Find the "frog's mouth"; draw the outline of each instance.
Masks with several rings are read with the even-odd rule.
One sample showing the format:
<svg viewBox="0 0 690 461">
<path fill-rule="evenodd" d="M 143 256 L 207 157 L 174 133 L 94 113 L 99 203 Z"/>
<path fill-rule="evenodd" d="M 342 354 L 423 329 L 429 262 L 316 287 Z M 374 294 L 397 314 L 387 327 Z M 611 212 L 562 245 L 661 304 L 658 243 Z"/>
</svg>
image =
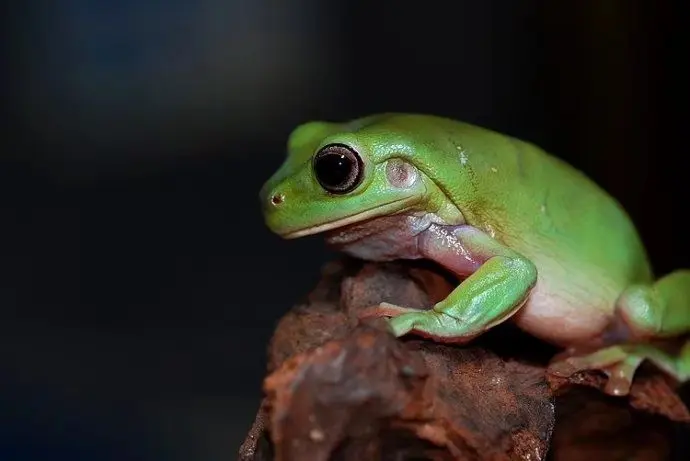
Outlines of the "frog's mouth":
<svg viewBox="0 0 690 461">
<path fill-rule="evenodd" d="M 398 199 L 388 203 L 331 221 L 282 234 L 282 237 L 286 239 L 293 239 L 306 236 L 325 232 L 358 223 L 370 220 L 381 216 L 403 212 L 407 209 L 408 202 L 417 201 L 415 196 Z"/>
</svg>

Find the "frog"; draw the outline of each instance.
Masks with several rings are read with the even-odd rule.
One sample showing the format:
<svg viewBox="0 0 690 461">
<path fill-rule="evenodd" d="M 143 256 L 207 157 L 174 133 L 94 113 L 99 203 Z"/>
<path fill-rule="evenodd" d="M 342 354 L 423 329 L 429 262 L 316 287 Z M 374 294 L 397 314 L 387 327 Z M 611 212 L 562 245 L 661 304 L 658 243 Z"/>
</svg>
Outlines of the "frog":
<svg viewBox="0 0 690 461">
<path fill-rule="evenodd" d="M 529 335 L 569 353 L 554 355 L 545 368 L 548 374 L 567 378 L 581 372 L 602 372 L 605 379 L 604 392 L 614 396 L 628 395 L 641 363 L 648 362 L 682 384 L 690 379 L 690 340 L 684 337 L 690 330 L 690 269 L 678 269 L 657 278 L 636 225 L 618 200 L 578 168 L 529 141 L 485 127 L 439 115 L 385 112 L 343 121 L 312 120 L 301 123 L 287 137 L 286 153 L 280 165 L 262 186 L 259 195 L 264 221 L 270 231 L 287 240 L 320 234 L 333 249 L 364 261 L 428 260 L 454 276 L 457 283 L 447 297 L 425 310 L 383 302 L 364 311 L 361 318 L 382 317 L 394 337 L 410 336 L 441 343 L 465 344 L 508 320 Z M 678 339 L 677 347 L 668 348 L 659 343 Z"/>
</svg>

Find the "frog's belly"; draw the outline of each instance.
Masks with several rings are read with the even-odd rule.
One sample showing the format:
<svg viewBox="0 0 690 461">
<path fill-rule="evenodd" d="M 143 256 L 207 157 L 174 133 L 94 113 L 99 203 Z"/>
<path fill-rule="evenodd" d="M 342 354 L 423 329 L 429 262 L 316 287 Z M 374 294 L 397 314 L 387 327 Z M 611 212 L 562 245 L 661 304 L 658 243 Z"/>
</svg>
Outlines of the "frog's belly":
<svg viewBox="0 0 690 461">
<path fill-rule="evenodd" d="M 538 267 L 539 277 L 526 302 L 512 318 L 521 329 L 541 339 L 560 346 L 567 346 L 597 335 L 606 327 L 620 290 L 615 289 L 616 284 L 607 279 L 607 275 L 577 261 L 555 261 L 537 254 L 529 256 Z M 335 230 L 326 235 L 327 242 L 344 252 L 358 258 L 374 261 L 388 261 L 398 259 L 414 259 L 425 257 L 419 253 L 417 236 L 430 226 L 429 215 L 423 216 L 389 216 Z"/>
<path fill-rule="evenodd" d="M 513 317 L 514 322 L 523 330 L 534 336 L 559 346 L 566 347 L 596 336 L 604 330 L 610 320 L 618 294 L 614 288 L 609 288 L 604 284 L 594 282 L 586 283 L 585 279 L 579 282 L 577 274 L 550 274 L 545 268 L 540 273 L 539 279 L 522 308 Z"/>
</svg>

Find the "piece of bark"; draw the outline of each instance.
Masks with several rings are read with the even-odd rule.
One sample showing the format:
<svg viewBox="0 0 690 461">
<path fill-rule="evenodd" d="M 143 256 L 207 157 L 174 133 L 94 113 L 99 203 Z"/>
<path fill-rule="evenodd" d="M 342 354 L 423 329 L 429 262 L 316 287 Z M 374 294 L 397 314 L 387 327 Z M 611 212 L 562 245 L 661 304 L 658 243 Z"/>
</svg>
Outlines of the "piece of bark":
<svg viewBox="0 0 690 461">
<path fill-rule="evenodd" d="M 629 396 L 625 399 L 631 407 L 652 414 L 660 415 L 672 421 L 683 423 L 690 423 L 690 412 L 676 390 L 677 384 L 664 375 L 646 367 L 642 367 L 638 371 L 631 387 Z M 550 386 L 556 396 L 572 390 L 573 386 L 586 386 L 601 390 L 605 387 L 606 379 L 602 374 L 592 372 L 576 373 L 568 379 L 547 375 Z"/>
<path fill-rule="evenodd" d="M 263 400 L 258 411 L 254 421 L 244 441 L 240 447 L 238 461 L 271 461 L 274 457 L 271 443 L 268 438 L 268 434 L 266 431 L 268 416 L 267 400 Z"/>
<path fill-rule="evenodd" d="M 361 324 L 356 316 L 363 309 L 383 301 L 419 308 L 428 308 L 451 292 L 454 285 L 437 271 L 404 263 L 366 264 L 350 261 L 329 264 L 324 270 L 322 281 L 303 303 L 287 314 L 279 323 L 269 348 L 269 375 L 265 382 L 266 399 L 240 452 L 241 461 L 359 460 L 367 459 L 492 460 L 545 460 L 551 442 L 550 459 L 573 461 L 580 459 L 616 459 L 663 460 L 670 451 L 668 419 L 647 415 L 626 404 L 626 399 L 614 399 L 580 386 L 574 387 L 550 381 L 558 397 L 559 415 L 552 440 L 555 414 L 554 397 L 544 372 L 545 347 L 519 335 L 510 337 L 510 331 L 461 347 L 444 345 L 417 339 L 402 341 L 391 337 L 381 320 Z M 686 410 L 671 388 L 652 380 L 657 386 L 635 384 L 630 402 L 638 408 L 683 420 Z M 575 384 L 600 385 L 594 373 L 576 376 Z M 626 442 L 626 434 L 639 434 L 637 444 Z M 592 423 L 593 419 L 607 418 L 610 423 L 603 426 Z M 584 443 L 581 434 L 588 434 Z"/>
<path fill-rule="evenodd" d="M 661 416 L 638 411 L 626 404 L 624 400 L 605 396 L 596 389 L 579 388 L 562 395 L 557 402 L 557 425 L 551 443 L 551 459 L 555 461 L 657 461 L 673 459 L 688 459 L 687 455 L 671 458 L 673 449 L 671 438 L 673 431 L 673 422 Z"/>
<path fill-rule="evenodd" d="M 553 404 L 541 370 L 516 363 L 506 363 L 487 351 L 475 348 L 451 349 L 428 342 L 403 343 L 382 329 L 359 325 L 345 339 L 332 341 L 308 354 L 302 354 L 290 359 L 266 380 L 265 387 L 271 407 L 270 429 L 278 460 L 329 460 L 345 442 L 358 441 L 357 448 L 350 447 L 347 459 L 386 459 L 381 452 L 380 432 L 390 432 L 391 437 L 408 438 L 412 436 L 446 449 L 433 456 L 438 459 L 516 459 L 517 453 L 532 453 L 535 460 L 543 459 L 553 423 Z"/>
</svg>

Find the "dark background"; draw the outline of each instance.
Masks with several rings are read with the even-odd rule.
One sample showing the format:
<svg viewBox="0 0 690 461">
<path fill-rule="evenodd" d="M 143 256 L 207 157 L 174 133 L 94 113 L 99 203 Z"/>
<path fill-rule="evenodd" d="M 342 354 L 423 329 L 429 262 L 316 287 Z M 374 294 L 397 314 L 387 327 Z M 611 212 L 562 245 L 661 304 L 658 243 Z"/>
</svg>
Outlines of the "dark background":
<svg viewBox="0 0 690 461">
<path fill-rule="evenodd" d="M 310 119 L 342 120 L 380 111 L 427 112 L 470 121 L 535 142 L 583 169 L 621 201 L 638 225 L 659 275 L 690 263 L 684 220 L 687 216 L 687 104 L 681 93 L 688 82 L 684 16 L 664 1 L 457 1 L 390 2 L 295 0 L 118 1 L 110 2 L 26 0 L 4 3 L 2 86 L 6 127 L 0 176 L 2 242 L 0 248 L 0 459 L 112 459 L 232 460 L 258 405 L 265 360 L 265 345 L 278 318 L 316 282 L 321 264 L 330 256 L 318 238 L 284 242 L 267 232 L 261 220 L 257 197 L 258 189 L 283 159 L 285 139 L 295 125 Z"/>
</svg>

